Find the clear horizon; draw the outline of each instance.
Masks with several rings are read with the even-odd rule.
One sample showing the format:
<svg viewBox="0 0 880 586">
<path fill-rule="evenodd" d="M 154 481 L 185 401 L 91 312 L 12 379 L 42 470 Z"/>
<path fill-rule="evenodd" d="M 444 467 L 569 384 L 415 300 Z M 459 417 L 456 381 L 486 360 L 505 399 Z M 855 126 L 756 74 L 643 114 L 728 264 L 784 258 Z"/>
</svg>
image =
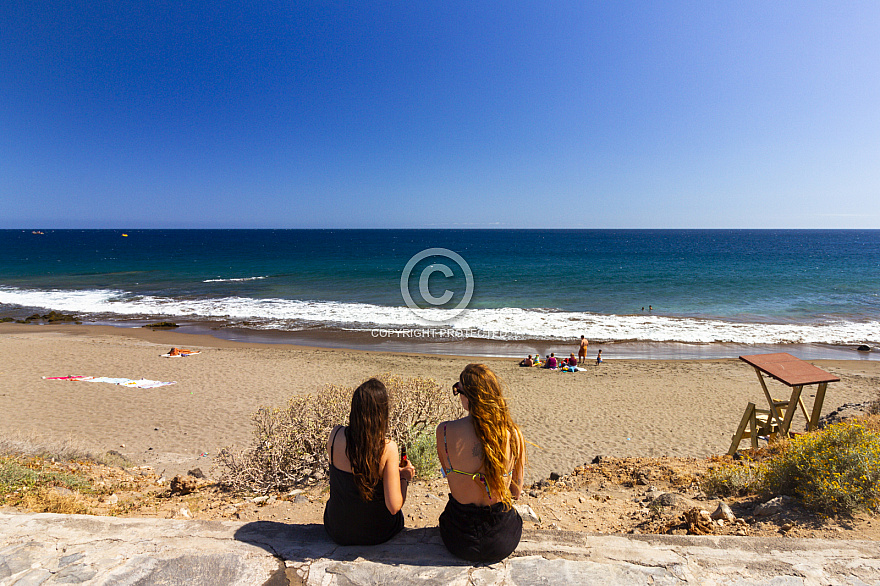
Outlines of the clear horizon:
<svg viewBox="0 0 880 586">
<path fill-rule="evenodd" d="M 1 228 L 16 229 L 822 229 L 879 229 L 880 223 L 880 3 L 739 3 L 735 5 L 574 2 L 423 6 L 407 4 L 217 4 L 198 1 L 177 6 L 6 4 L 0 8 L 0 172 Z"/>
</svg>

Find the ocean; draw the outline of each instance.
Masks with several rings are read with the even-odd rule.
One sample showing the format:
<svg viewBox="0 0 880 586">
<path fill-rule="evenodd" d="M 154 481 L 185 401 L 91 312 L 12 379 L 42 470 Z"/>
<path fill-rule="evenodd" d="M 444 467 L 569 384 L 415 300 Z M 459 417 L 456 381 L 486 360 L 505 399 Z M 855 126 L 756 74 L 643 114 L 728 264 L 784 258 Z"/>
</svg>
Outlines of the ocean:
<svg viewBox="0 0 880 586">
<path fill-rule="evenodd" d="M 512 356 L 573 349 L 582 334 L 590 340 L 591 356 L 599 346 L 607 358 L 704 358 L 787 350 L 802 358 L 879 359 L 880 352 L 857 352 L 856 345 L 880 346 L 880 230 L 42 230 L 0 230 L 0 316 L 19 318 L 52 310 L 79 315 L 83 322 L 133 327 L 167 319 L 183 326 L 180 330 L 236 339 L 364 349 Z"/>
</svg>

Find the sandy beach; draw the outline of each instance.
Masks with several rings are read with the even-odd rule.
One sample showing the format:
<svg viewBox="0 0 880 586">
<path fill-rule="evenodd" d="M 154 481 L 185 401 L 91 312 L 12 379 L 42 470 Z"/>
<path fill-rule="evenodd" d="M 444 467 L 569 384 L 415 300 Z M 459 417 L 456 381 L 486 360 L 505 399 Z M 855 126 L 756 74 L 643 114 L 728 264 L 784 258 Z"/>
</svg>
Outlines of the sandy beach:
<svg viewBox="0 0 880 586">
<path fill-rule="evenodd" d="M 432 378 L 450 388 L 469 358 L 315 348 L 277 344 L 248 344 L 195 335 L 105 326 L 34 326 L 6 324 L 0 326 L 0 437 L 30 436 L 50 441 L 70 441 L 96 454 L 115 449 L 136 462 L 173 474 L 198 466 L 207 472 L 217 451 L 227 445 L 246 446 L 251 440 L 250 415 L 260 406 L 284 406 L 291 395 L 313 392 L 328 382 L 355 386 L 371 375 L 389 371 L 399 375 Z M 747 402 L 765 402 L 753 369 L 737 359 L 703 360 L 615 360 L 610 355 L 602 365 L 588 364 L 584 372 L 566 373 L 520 368 L 514 359 L 475 359 L 490 365 L 508 384 L 511 409 L 529 442 L 530 480 L 546 477 L 551 471 L 565 473 L 597 456 L 664 456 L 701 457 L 725 452 Z M 880 387 L 880 361 L 812 361 L 842 379 L 829 387 L 823 410 L 826 414 L 844 403 L 874 400 Z M 128 388 L 109 384 L 47 380 L 40 377 L 78 375 L 178 381 L 173 385 L 149 389 Z M 187 358 L 161 358 L 173 346 L 197 349 L 203 353 Z M 808 408 L 812 407 L 812 389 L 804 393 Z M 787 396 L 787 389 L 778 384 L 778 394 Z"/>
</svg>

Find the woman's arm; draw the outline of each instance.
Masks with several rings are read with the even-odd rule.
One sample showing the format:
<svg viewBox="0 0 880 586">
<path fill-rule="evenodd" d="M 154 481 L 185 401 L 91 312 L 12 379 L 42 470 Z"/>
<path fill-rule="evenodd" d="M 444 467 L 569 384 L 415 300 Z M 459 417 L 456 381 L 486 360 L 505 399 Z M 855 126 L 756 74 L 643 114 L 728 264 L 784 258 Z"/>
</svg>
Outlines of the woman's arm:
<svg viewBox="0 0 880 586">
<path fill-rule="evenodd" d="M 522 437 L 520 429 L 516 429 L 514 436 L 514 440 L 519 447 L 518 452 L 519 456 L 514 464 L 512 477 L 510 487 L 510 491 L 513 498 L 518 499 L 522 491 L 524 472 L 525 448 L 525 443 Z"/>
<path fill-rule="evenodd" d="M 405 468 L 399 468 L 399 453 L 395 441 L 389 441 L 386 445 L 381 464 L 385 502 L 387 508 L 391 514 L 396 514 L 402 507 L 406 499 L 408 485 L 415 472 L 413 467 L 409 462 Z"/>
</svg>

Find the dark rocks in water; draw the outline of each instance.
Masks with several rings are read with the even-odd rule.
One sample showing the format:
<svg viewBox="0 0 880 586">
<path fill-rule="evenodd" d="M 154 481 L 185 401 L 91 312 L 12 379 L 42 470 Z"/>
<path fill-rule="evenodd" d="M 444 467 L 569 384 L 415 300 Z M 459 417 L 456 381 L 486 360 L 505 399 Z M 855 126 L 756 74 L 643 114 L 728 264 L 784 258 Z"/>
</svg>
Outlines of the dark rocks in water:
<svg viewBox="0 0 880 586">
<path fill-rule="evenodd" d="M 8 317 L 0 317 L 0 323 L 4 323 L 16 321 L 11 317 L 6 316 Z"/>
<path fill-rule="evenodd" d="M 868 352 L 873 351 L 871 347 L 867 345 L 861 345 L 857 347 L 857 350 L 861 352 Z"/>
<path fill-rule="evenodd" d="M 46 314 L 41 315 L 39 314 L 34 314 L 24 319 L 22 323 L 30 323 L 44 321 L 51 323 L 66 322 L 74 322 L 78 324 L 82 322 L 75 315 L 59 313 L 53 310 Z"/>
<path fill-rule="evenodd" d="M 168 329 L 180 327 L 178 324 L 172 322 L 162 321 L 164 322 L 159 322 L 142 326 L 142 327 L 147 328 L 152 328 L 156 329 L 157 328 Z"/>
</svg>

